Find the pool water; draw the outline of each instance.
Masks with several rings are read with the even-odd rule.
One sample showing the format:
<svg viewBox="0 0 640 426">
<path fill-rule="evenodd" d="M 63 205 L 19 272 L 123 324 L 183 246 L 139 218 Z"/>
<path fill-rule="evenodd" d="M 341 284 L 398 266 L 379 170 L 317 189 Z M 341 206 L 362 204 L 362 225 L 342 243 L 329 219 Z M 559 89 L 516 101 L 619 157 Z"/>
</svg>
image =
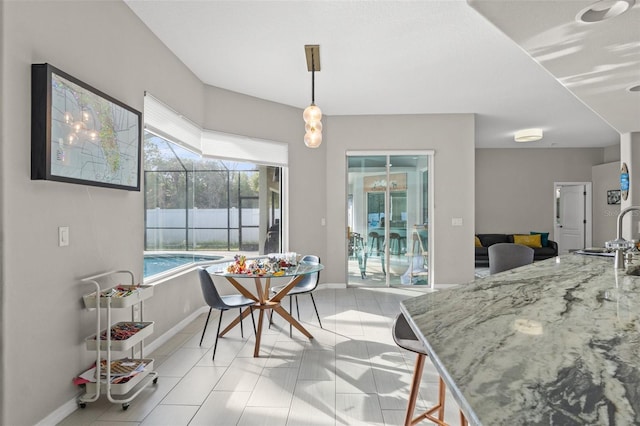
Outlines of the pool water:
<svg viewBox="0 0 640 426">
<path fill-rule="evenodd" d="M 144 278 L 159 274 L 184 265 L 195 263 L 212 261 L 222 259 L 222 256 L 206 255 L 169 254 L 144 254 L 144 263 L 143 274 Z"/>
</svg>

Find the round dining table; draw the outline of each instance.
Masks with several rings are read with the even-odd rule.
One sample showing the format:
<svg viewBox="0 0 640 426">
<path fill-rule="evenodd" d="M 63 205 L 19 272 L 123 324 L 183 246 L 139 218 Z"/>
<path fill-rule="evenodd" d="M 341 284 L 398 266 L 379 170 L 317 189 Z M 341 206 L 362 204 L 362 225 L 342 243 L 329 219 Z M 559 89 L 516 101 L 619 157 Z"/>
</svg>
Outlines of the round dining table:
<svg viewBox="0 0 640 426">
<path fill-rule="evenodd" d="M 261 337 L 265 316 L 265 310 L 271 310 L 278 314 L 308 338 L 313 339 L 311 333 L 281 306 L 281 301 L 306 275 L 319 272 L 324 268 L 323 264 L 301 261 L 295 265 L 282 270 L 279 274 L 259 274 L 245 273 L 237 274 L 227 272 L 228 268 L 233 262 L 217 264 L 208 267 L 207 271 L 214 276 L 223 277 L 242 295 L 256 302 L 251 308 L 259 310 L 259 317 L 256 332 L 256 339 L 254 351 L 254 357 L 259 357 Z M 240 315 L 233 320 L 220 334 L 221 338 L 251 313 L 250 308 L 245 308 Z M 278 286 L 277 292 L 271 292 L 271 278 L 286 278 L 286 284 Z M 254 284 L 255 290 L 251 289 L 250 281 Z"/>
</svg>

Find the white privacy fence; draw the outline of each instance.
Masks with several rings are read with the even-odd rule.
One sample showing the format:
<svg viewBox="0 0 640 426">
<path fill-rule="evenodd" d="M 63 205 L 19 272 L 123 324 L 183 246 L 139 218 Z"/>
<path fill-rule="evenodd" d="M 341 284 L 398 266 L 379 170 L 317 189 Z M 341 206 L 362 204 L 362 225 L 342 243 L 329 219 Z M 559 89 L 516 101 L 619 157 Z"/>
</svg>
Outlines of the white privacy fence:
<svg viewBox="0 0 640 426">
<path fill-rule="evenodd" d="M 259 241 L 259 228 L 260 210 L 256 208 L 246 208 L 240 209 L 233 207 L 229 209 L 147 209 L 146 214 L 146 243 L 147 249 L 161 249 L 165 247 L 185 246 L 190 247 L 237 246 L 241 243 L 245 245 L 257 245 Z M 242 227 L 241 237 L 242 241 L 240 241 L 240 211 Z"/>
</svg>

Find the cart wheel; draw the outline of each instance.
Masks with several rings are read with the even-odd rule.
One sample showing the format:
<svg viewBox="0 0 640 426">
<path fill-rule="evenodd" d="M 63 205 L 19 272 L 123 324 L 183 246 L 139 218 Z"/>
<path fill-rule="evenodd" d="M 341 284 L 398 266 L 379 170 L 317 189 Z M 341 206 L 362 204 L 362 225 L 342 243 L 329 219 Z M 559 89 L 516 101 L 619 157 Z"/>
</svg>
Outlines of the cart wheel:
<svg viewBox="0 0 640 426">
<path fill-rule="evenodd" d="M 123 411 L 126 411 L 129 407 L 129 403 L 123 403 L 122 406 Z"/>
<path fill-rule="evenodd" d="M 81 409 L 87 408 L 86 407 L 86 403 L 80 403 L 78 404 Z"/>
<path fill-rule="evenodd" d="M 157 384 L 158 380 L 158 377 L 155 377 L 153 380 L 153 384 Z"/>
</svg>

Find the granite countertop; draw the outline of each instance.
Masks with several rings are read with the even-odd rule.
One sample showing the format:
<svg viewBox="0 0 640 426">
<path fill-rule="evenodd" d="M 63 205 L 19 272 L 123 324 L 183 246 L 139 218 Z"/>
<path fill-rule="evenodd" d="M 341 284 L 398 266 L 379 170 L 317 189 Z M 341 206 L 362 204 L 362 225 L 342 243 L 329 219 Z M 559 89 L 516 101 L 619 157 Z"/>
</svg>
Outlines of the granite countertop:
<svg viewBox="0 0 640 426">
<path fill-rule="evenodd" d="M 625 425 L 640 424 L 640 277 L 614 273 L 613 259 L 592 256 L 564 255 L 482 279 L 461 287 L 430 293 L 402 301 L 401 309 L 419 338 L 426 344 L 433 362 L 471 423 L 490 426 L 503 425 Z"/>
</svg>

